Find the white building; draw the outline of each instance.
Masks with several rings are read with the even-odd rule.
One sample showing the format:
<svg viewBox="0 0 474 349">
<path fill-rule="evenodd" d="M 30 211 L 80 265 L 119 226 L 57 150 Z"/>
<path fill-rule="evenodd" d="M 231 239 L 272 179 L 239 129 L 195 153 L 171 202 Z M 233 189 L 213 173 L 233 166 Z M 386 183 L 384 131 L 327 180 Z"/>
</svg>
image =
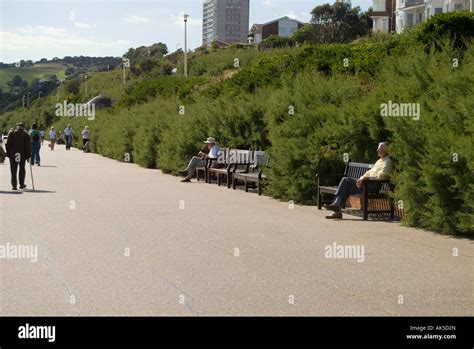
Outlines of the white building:
<svg viewBox="0 0 474 349">
<path fill-rule="evenodd" d="M 474 0 L 396 0 L 396 8 L 395 12 L 396 20 L 396 32 L 401 33 L 406 28 L 415 25 L 434 15 L 441 13 L 450 12 L 458 10 L 468 10 L 474 13 Z"/>
</svg>

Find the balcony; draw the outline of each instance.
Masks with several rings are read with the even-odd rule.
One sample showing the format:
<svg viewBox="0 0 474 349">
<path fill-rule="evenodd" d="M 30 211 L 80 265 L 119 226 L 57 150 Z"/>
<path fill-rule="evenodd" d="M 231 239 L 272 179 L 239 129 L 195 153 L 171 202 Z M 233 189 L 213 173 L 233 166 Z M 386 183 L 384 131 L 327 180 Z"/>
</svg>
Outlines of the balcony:
<svg viewBox="0 0 474 349">
<path fill-rule="evenodd" d="M 405 0 L 404 5 L 405 8 L 419 5 L 422 5 L 426 2 L 423 0 Z"/>
</svg>

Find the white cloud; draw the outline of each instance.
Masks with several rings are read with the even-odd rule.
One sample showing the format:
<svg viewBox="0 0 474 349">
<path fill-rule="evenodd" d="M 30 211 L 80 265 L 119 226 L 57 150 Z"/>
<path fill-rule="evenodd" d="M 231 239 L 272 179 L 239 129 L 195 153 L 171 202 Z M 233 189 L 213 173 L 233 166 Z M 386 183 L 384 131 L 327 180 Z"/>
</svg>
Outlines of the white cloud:
<svg viewBox="0 0 474 349">
<path fill-rule="evenodd" d="M 184 28 L 184 17 L 183 19 L 184 12 L 181 12 L 179 16 L 171 15 L 171 19 L 172 19 L 175 25 L 179 25 L 180 27 Z M 188 16 L 187 25 L 190 26 L 201 26 L 202 24 L 202 18 L 194 18 L 190 16 L 189 18 Z"/>
<path fill-rule="evenodd" d="M 47 57 L 72 55 L 82 55 L 97 56 L 112 55 L 112 52 L 125 52 L 129 47 L 133 46 L 133 42 L 122 40 L 102 41 L 91 35 L 88 36 L 83 34 L 80 36 L 69 31 L 65 28 L 44 26 L 25 26 L 13 30 L 0 32 L 0 42 L 2 42 L 2 60 L 4 56 L 30 58 L 33 51 L 35 57 Z"/>
<path fill-rule="evenodd" d="M 130 15 L 124 19 L 126 22 L 134 24 L 143 24 L 151 22 L 151 19 L 147 17 L 134 15 Z"/>
<path fill-rule="evenodd" d="M 294 13 L 295 12 L 290 10 L 285 16 L 286 16 L 293 19 L 299 19 L 299 17 Z"/>
<path fill-rule="evenodd" d="M 95 24 L 84 23 L 80 22 L 74 22 L 74 26 L 79 29 L 92 29 L 96 27 Z"/>
<path fill-rule="evenodd" d="M 262 3 L 264 6 L 271 7 L 273 6 L 272 0 L 263 0 Z"/>
</svg>

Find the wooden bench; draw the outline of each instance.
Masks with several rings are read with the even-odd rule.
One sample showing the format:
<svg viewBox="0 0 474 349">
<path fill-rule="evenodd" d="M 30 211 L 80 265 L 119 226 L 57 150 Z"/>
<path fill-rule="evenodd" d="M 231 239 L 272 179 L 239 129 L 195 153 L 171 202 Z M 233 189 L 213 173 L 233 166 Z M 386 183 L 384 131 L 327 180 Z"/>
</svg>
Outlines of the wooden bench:
<svg viewBox="0 0 474 349">
<path fill-rule="evenodd" d="M 367 220 L 370 213 L 389 213 L 392 221 L 394 218 L 394 203 L 389 194 L 394 188 L 394 187 L 389 180 L 365 180 L 363 183 L 363 192 L 359 196 L 361 199 L 361 207 L 363 214 L 363 219 Z M 317 174 L 317 195 L 318 209 L 320 210 L 325 203 L 332 203 L 332 201 L 323 201 L 323 194 L 329 194 L 334 196 L 337 190 L 337 185 L 342 178 L 347 177 L 357 180 L 367 171 L 373 167 L 373 164 L 359 163 L 349 161 L 346 165 L 345 170 L 343 174 Z M 368 187 L 370 183 L 375 183 L 380 184 L 381 188 L 378 192 L 369 192 Z M 329 182 L 333 185 L 328 185 Z"/>
<path fill-rule="evenodd" d="M 201 178 L 207 183 L 209 182 L 209 178 L 208 171 L 215 163 L 218 159 L 207 158 L 206 160 L 205 158 L 205 165 L 202 167 L 197 167 L 196 170 L 196 178 L 198 182 Z M 228 149 L 227 148 L 224 148 L 220 149 L 219 154 L 224 153 L 226 153 Z"/>
<path fill-rule="evenodd" d="M 236 173 L 233 174 L 232 186 L 234 191 L 239 183 L 239 182 L 244 183 L 245 191 L 248 192 L 249 186 L 251 184 L 257 187 L 258 195 L 262 195 L 263 182 L 265 181 L 266 177 L 263 172 L 263 167 L 269 165 L 269 159 L 268 155 L 261 151 L 255 151 L 254 154 L 254 160 L 253 164 L 249 166 L 249 170 L 244 172 Z"/>
<path fill-rule="evenodd" d="M 248 172 L 248 169 L 251 163 L 251 151 L 247 150 L 235 149 L 225 149 L 225 152 L 221 158 L 220 167 L 211 167 L 211 166 L 207 169 L 208 175 L 208 183 L 212 183 L 212 180 L 215 178 L 219 187 L 221 185 L 223 180 L 225 179 L 227 184 L 227 188 L 230 188 L 232 182 L 232 178 L 234 174 L 244 172 Z"/>
</svg>

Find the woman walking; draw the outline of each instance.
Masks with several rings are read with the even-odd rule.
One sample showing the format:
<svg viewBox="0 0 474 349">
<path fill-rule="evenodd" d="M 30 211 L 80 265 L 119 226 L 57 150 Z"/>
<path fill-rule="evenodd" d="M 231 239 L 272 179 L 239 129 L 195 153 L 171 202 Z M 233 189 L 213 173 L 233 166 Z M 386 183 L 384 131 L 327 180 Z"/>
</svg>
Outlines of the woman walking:
<svg viewBox="0 0 474 349">
<path fill-rule="evenodd" d="M 52 152 L 54 149 L 54 148 L 56 141 L 56 133 L 54 129 L 54 127 L 51 127 L 49 134 L 50 143 L 49 146 Z"/>
</svg>

